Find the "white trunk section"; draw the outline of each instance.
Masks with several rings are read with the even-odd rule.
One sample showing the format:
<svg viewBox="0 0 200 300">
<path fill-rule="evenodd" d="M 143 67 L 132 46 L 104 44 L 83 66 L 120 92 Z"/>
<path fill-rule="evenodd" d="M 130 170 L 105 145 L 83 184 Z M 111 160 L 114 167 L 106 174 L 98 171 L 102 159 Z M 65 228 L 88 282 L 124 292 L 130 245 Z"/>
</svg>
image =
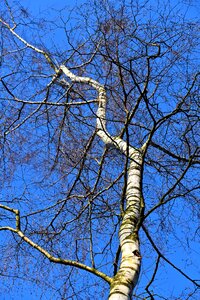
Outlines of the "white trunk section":
<svg viewBox="0 0 200 300">
<path fill-rule="evenodd" d="M 131 299 L 132 292 L 137 283 L 140 270 L 141 260 L 139 249 L 139 243 L 137 229 L 137 223 L 140 217 L 141 197 L 141 165 L 142 161 L 140 152 L 136 150 L 134 155 L 132 155 L 132 159 L 128 173 L 128 177 L 126 197 L 126 208 L 120 228 L 119 235 L 121 250 L 122 257 L 121 258 L 121 263 L 119 269 L 112 282 L 110 292 L 109 300 L 126 300 Z"/>
<path fill-rule="evenodd" d="M 124 154 L 129 156 L 130 164 L 128 172 L 128 178 L 126 196 L 126 206 L 119 232 L 119 237 L 121 249 L 121 263 L 117 273 L 112 280 L 110 290 L 109 300 L 130 300 L 131 298 L 133 289 L 137 283 L 140 270 L 141 260 L 139 249 L 138 229 L 137 225 L 140 218 L 142 201 L 141 200 L 141 179 L 142 157 L 141 150 L 128 145 L 127 142 L 119 137 L 113 137 L 107 132 L 106 125 L 106 101 L 107 103 L 106 91 L 103 85 L 96 81 L 88 77 L 82 77 L 74 75 L 66 66 L 62 65 L 60 68 L 67 77 L 71 79 L 72 82 L 87 84 L 97 90 L 98 98 L 98 102 L 96 130 L 98 135 L 105 144 L 109 144 L 118 149 Z"/>
<path fill-rule="evenodd" d="M 109 300 L 127 300 L 131 299 L 132 292 L 137 283 L 140 270 L 141 260 L 139 249 L 138 231 L 137 225 L 140 217 L 141 209 L 141 178 L 142 158 L 141 151 L 132 147 L 127 145 L 127 143 L 119 137 L 113 137 L 106 131 L 106 91 L 102 86 L 99 90 L 99 106 L 97 112 L 97 134 L 105 144 L 110 144 L 120 150 L 123 154 L 127 155 L 128 154 L 131 161 L 128 172 L 128 178 L 126 196 L 126 208 L 120 228 L 119 235 L 122 256 L 121 259 L 121 263 L 118 271 L 112 281 L 110 291 Z"/>
</svg>

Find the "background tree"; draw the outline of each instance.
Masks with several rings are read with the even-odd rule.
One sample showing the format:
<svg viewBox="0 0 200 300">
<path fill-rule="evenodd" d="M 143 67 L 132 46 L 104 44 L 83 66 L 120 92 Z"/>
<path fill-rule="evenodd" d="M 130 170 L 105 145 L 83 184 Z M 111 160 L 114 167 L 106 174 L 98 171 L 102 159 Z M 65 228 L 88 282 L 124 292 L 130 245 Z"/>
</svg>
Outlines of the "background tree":
<svg viewBox="0 0 200 300">
<path fill-rule="evenodd" d="M 5 289 L 5 281 L 10 289 L 11 282 L 29 282 L 32 287 L 41 285 L 44 291 L 40 298 L 57 299 L 108 299 L 199 299 L 198 265 L 196 261 L 199 253 L 198 241 L 199 237 L 199 145 L 200 141 L 199 120 L 200 115 L 199 94 L 199 22 L 192 15 L 186 13 L 182 3 L 173 7 L 168 4 L 150 1 L 95 1 L 82 5 L 66 14 L 66 10 L 59 11 L 57 20 L 32 20 L 27 10 L 14 3 L 4 0 L 1 9 L 1 153 L 1 179 L 2 192 L 0 208 L 1 225 L 1 277 Z M 180 281 L 180 287 L 173 288 L 173 276 Z M 170 279 L 165 279 L 168 272 Z"/>
</svg>

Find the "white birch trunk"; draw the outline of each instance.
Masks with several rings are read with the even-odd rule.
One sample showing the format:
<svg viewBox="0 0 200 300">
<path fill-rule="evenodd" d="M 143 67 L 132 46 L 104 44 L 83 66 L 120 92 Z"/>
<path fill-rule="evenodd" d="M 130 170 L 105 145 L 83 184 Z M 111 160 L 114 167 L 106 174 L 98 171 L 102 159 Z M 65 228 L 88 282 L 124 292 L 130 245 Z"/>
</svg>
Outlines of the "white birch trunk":
<svg viewBox="0 0 200 300">
<path fill-rule="evenodd" d="M 129 155 L 130 163 L 128 174 L 128 178 L 126 196 L 126 206 L 119 232 L 119 236 L 121 249 L 121 263 L 118 271 L 112 280 L 110 290 L 109 300 L 130 300 L 131 298 L 133 289 L 137 283 L 140 270 L 141 258 L 139 250 L 138 227 L 138 222 L 140 217 L 142 200 L 141 187 L 141 179 L 142 157 L 141 151 L 130 146 L 123 140 L 119 137 L 113 137 L 107 132 L 106 125 L 106 104 L 107 100 L 105 87 L 98 82 L 88 77 L 82 77 L 74 75 L 68 68 L 62 65 L 60 68 L 66 76 L 70 78 L 73 82 L 77 82 L 87 84 L 93 87 L 97 91 L 98 95 L 97 123 L 96 126 L 97 134 L 105 144 L 110 144 L 120 150 L 124 154 Z"/>
<path fill-rule="evenodd" d="M 137 283 L 140 270 L 141 260 L 139 249 L 138 229 L 137 226 L 141 212 L 141 179 L 142 157 L 140 150 L 134 148 L 129 145 L 119 137 L 113 137 L 106 131 L 106 94 L 105 89 L 101 86 L 98 91 L 99 106 L 97 112 L 97 134 L 105 144 L 111 144 L 126 155 L 128 154 L 131 161 L 128 172 L 128 177 L 126 197 L 126 207 L 120 228 L 119 235 L 122 256 L 121 259 L 121 263 L 118 271 L 112 281 L 110 289 L 109 300 L 130 300 L 131 298 L 133 289 Z"/>
<path fill-rule="evenodd" d="M 119 235 L 121 250 L 121 254 L 122 254 L 120 267 L 111 284 L 109 300 L 130 300 L 132 295 L 133 288 L 135 287 L 137 283 L 140 270 L 141 260 L 139 249 L 139 243 L 137 230 L 137 224 L 140 217 L 141 201 L 141 155 L 139 151 L 132 155 L 132 159 L 128 173 L 128 177 L 126 197 L 126 208 L 120 228 Z"/>
</svg>

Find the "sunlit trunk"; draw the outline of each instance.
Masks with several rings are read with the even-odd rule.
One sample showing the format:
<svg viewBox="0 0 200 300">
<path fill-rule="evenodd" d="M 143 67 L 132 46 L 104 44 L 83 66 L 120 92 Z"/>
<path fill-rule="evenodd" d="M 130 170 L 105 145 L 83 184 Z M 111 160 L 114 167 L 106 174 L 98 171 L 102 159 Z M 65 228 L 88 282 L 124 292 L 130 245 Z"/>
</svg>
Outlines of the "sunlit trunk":
<svg viewBox="0 0 200 300">
<path fill-rule="evenodd" d="M 75 75 L 68 69 L 64 65 L 60 69 L 73 81 L 88 84 L 97 90 L 98 94 L 97 122 L 96 126 L 97 134 L 106 145 L 111 145 L 119 150 L 130 158 L 130 164 L 128 172 L 128 176 L 126 196 L 126 208 L 123 213 L 121 227 L 120 225 L 119 235 L 121 250 L 121 261 L 119 269 L 117 273 L 112 280 L 110 291 L 109 300 L 122 300 L 131 299 L 132 292 L 137 283 L 140 270 L 141 258 L 139 250 L 138 227 L 138 223 L 140 219 L 142 202 L 141 193 L 141 174 L 142 156 L 140 151 L 132 147 L 125 141 L 119 137 L 110 136 L 106 128 L 106 103 L 107 101 L 105 88 L 97 82 L 87 77 L 80 77 Z"/>
<path fill-rule="evenodd" d="M 131 299 L 132 292 L 137 283 L 140 270 L 141 258 L 139 248 L 138 229 L 137 225 L 140 217 L 141 209 L 141 155 L 139 151 L 135 152 L 131 161 L 128 173 L 128 177 L 126 197 L 126 208 L 123 217 L 119 232 L 119 236 L 121 249 L 121 261 L 119 269 L 117 273 L 113 279 L 110 290 L 109 300 L 124 300 Z"/>
</svg>

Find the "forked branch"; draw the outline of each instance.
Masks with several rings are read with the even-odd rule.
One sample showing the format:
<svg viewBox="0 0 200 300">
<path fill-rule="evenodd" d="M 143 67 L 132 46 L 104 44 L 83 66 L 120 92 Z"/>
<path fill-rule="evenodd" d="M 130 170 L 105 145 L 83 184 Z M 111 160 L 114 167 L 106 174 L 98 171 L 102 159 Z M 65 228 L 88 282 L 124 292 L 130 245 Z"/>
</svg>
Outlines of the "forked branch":
<svg viewBox="0 0 200 300">
<path fill-rule="evenodd" d="M 1 205 L 0 203 L 0 208 L 11 212 L 15 214 L 16 226 L 16 228 L 10 227 L 11 226 L 6 226 L 0 227 L 0 231 L 7 231 L 5 230 L 12 232 L 16 234 L 25 242 L 45 256 L 51 262 L 64 265 L 73 266 L 80 269 L 87 271 L 101 278 L 110 284 L 112 280 L 111 277 L 108 276 L 102 272 L 97 270 L 97 269 L 90 267 L 84 264 L 77 261 L 70 260 L 66 259 L 58 258 L 52 255 L 38 244 L 33 241 L 24 234 L 20 227 L 20 214 L 19 210 L 16 210 L 7 206 Z"/>
</svg>

